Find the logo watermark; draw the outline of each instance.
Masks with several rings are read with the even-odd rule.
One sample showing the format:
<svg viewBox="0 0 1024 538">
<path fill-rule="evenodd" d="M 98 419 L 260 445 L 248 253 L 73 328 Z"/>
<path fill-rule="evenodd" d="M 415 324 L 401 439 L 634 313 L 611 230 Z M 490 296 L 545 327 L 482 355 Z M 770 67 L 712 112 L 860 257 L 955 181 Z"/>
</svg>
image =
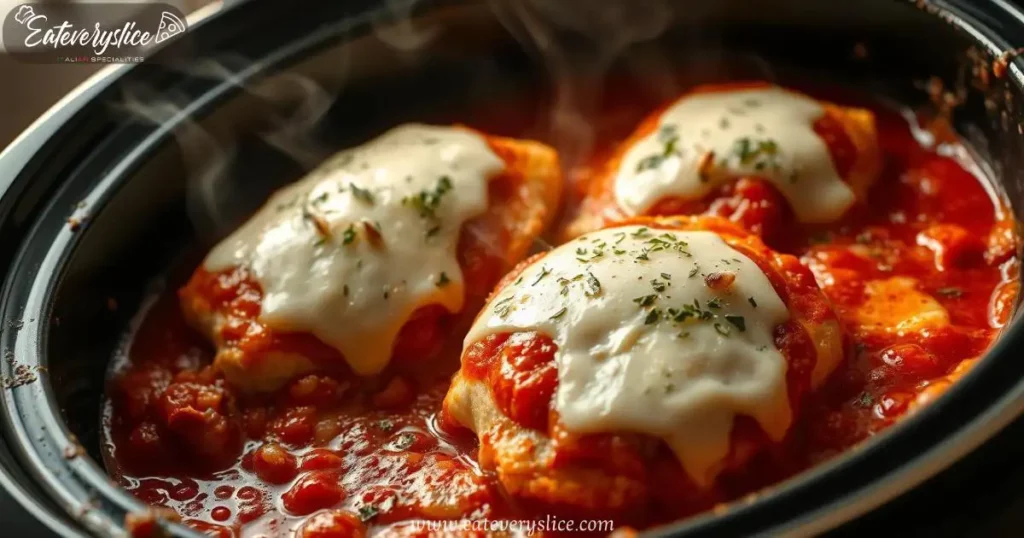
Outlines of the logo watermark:
<svg viewBox="0 0 1024 538">
<path fill-rule="evenodd" d="M 562 519 L 549 514 L 543 519 L 506 520 L 500 519 L 420 520 L 414 521 L 412 526 L 418 530 L 423 530 L 431 532 L 461 532 L 510 533 L 514 535 L 529 535 L 540 532 L 565 533 L 575 532 L 586 533 L 610 533 L 614 528 L 614 520 L 586 519 Z"/>
<path fill-rule="evenodd" d="M 59 3 L 28 3 L 17 6 L 6 15 L 3 27 L 3 43 L 7 53 L 21 60 L 37 63 L 136 63 L 144 61 L 147 54 L 156 46 L 164 44 L 184 34 L 188 29 L 185 15 L 171 5 L 159 3 L 90 3 L 63 2 Z"/>
</svg>

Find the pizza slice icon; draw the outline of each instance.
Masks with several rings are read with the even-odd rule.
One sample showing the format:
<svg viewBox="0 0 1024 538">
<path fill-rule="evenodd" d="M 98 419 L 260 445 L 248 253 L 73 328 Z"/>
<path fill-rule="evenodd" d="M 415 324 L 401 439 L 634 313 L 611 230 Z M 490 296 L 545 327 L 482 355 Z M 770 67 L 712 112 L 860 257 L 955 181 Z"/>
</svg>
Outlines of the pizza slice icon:
<svg viewBox="0 0 1024 538">
<path fill-rule="evenodd" d="M 161 13 L 160 21 L 155 38 L 155 43 L 160 43 L 177 35 L 186 31 L 186 24 L 176 14 L 165 11 Z"/>
</svg>

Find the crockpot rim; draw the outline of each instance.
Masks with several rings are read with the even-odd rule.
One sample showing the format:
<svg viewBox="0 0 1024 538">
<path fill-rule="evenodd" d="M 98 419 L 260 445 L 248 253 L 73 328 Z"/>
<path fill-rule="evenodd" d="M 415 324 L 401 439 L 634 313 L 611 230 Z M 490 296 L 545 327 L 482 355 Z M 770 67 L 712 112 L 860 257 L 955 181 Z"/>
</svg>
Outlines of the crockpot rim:
<svg viewBox="0 0 1024 538">
<path fill-rule="evenodd" d="M 798 535 L 814 534 L 837 526 L 869 511 L 907 491 L 946 468 L 1000 431 L 1024 410 L 1024 381 L 1021 381 L 979 415 L 974 416 L 940 443 L 886 472 L 887 482 L 870 481 L 864 486 L 836 497 L 811 511 L 765 530 L 771 534 Z M 857 458 L 879 451 L 879 447 L 901 432 L 907 432 L 918 425 L 934 420 L 943 407 L 941 403 L 963 383 L 979 375 L 979 370 L 997 356 L 1006 356 L 1011 347 L 1024 341 L 1024 318 L 1017 316 L 973 370 L 942 398 L 915 415 L 905 419 L 885 433 L 808 470 L 759 492 L 757 498 L 770 498 L 782 492 L 800 489 L 848 466 Z M 105 68 L 74 90 L 20 136 L 0 156 L 0 161 L 21 155 L 25 164 L 33 157 L 48 135 L 58 131 L 66 119 L 89 104 L 94 96 L 123 76 L 132 67 L 123 65 Z M 994 58 L 1010 48 L 1005 40 L 983 22 L 945 1 L 935 0 L 928 7 L 939 10 L 928 15 L 944 18 Z M 652 534 L 680 534 L 708 532 L 723 518 L 736 517 L 752 505 L 764 505 L 766 501 L 747 502 L 739 500 L 731 502 L 725 514 L 706 513 L 684 521 L 650 530 Z M 125 491 L 101 481 L 100 491 L 129 511 L 144 509 L 144 505 Z M 59 285 L 60 263 L 56 263 L 54 274 L 32 280 L 49 279 L 41 284 L 46 291 L 40 313 L 51 314 L 53 290 Z M 1024 93 L 1024 61 L 1014 57 L 1008 64 L 1007 75 L 1018 90 Z M 97 193 L 97 208 L 124 179 L 113 175 L 106 189 L 96 185 L 89 193 Z M 85 478 L 107 477 L 100 465 L 88 457 L 75 459 L 87 468 Z M 1019 21 L 1024 22 L 1024 11 L 1001 0 L 989 1 Z M 58 256 L 56 262 L 64 261 L 78 243 L 76 235 L 59 248 L 50 247 Z M 67 439 L 69 432 L 52 405 L 48 410 L 56 421 L 54 434 Z M 166 124 L 153 131 L 163 133 L 150 141 L 155 144 L 163 141 L 175 124 Z M 24 507 L 34 512 L 40 509 L 39 504 L 15 495 Z M 10 491 L 7 482 L 14 482 L 5 469 L 0 469 L 0 484 Z M 189 528 L 173 524 L 173 534 L 196 536 Z M 50 384 L 43 383 L 45 392 L 51 404 L 55 403 Z M 215 9 L 203 13 L 202 22 L 222 10 Z M 0 193 L 6 193 L 10 185 L 0 185 Z M 891 481 L 896 477 L 901 484 L 894 488 Z M 11 393 L 7 389 L 4 394 L 5 404 Z M 45 335 L 37 331 L 41 342 L 45 342 Z M 61 534 L 67 530 L 50 527 Z M 22 259 L 23 244 L 17 259 Z M 25 236 L 34 236 L 34 229 Z"/>
<path fill-rule="evenodd" d="M 73 88 L 35 120 L 0 152 L 0 162 L 9 167 L 10 173 L 0 177 L 0 202 L 5 202 L 14 184 L 45 148 L 48 141 L 62 131 L 79 115 L 95 102 L 96 98 L 111 88 L 139 65 L 137 64 L 113 64 L 101 68 Z M 55 534 L 61 536 L 86 537 L 81 514 L 75 518 L 66 505 L 62 507 L 49 491 L 41 491 L 48 496 L 41 498 L 34 495 L 13 475 L 13 471 L 0 464 L 0 486 L 18 505 Z M 190 31 L 197 29 L 222 15 L 229 9 L 253 0 L 233 0 L 216 0 L 186 15 L 186 22 Z M 18 447 L 11 446 L 10 438 L 0 436 L 0 448 L 5 456 L 14 456 L 17 465 L 24 470 L 24 460 L 17 457 Z M 4 388 L 0 403 L 6 408 L 13 389 Z M 114 488 L 115 497 L 124 495 L 144 509 L 144 505 L 119 488 Z M 185 526 L 177 526 L 190 538 L 201 536 Z M 12 429 L 6 412 L 0 419 L 7 431 Z M 65 425 L 61 423 L 64 440 L 71 439 Z M 102 473 L 102 467 L 87 457 L 91 465 Z M 4 288 L 11 275 L 4 274 Z M 21 258 L 22 243 L 15 259 Z M 49 393 L 48 399 L 52 405 L 55 401 Z M 46 383 L 47 392 L 51 393 L 50 386 Z M 36 478 L 32 472 L 29 478 Z M 30 237 L 31 231 L 24 234 Z"/>
<path fill-rule="evenodd" d="M 65 456 L 50 454 L 50 462 L 60 468 L 56 472 L 41 459 L 42 448 L 73 450 L 78 441 L 62 419 L 51 384 L 34 382 L 15 389 L 40 393 L 19 405 L 17 391 L 8 389 L 0 393 L 0 406 L 7 410 L 0 419 L 7 433 L 6 447 L 48 497 L 42 501 L 29 499 L 17 487 L 18 501 L 31 503 L 24 508 L 37 512 L 45 509 L 44 504 L 55 504 L 59 513 L 48 512 L 46 523 L 63 524 L 55 532 L 68 531 L 68 519 L 88 529 L 108 534 L 123 534 L 123 521 L 97 506 L 102 501 L 108 501 L 124 514 L 148 512 L 148 506 L 112 483 L 102 466 L 88 455 Z M 320 27 L 298 39 L 274 46 L 269 53 L 230 78 L 202 86 L 188 103 L 171 119 L 159 125 L 148 125 L 144 136 L 127 149 L 117 163 L 88 189 L 88 198 L 79 201 L 79 208 L 94 216 L 155 149 L 168 142 L 181 121 L 207 111 L 239 88 L 239 82 L 273 71 L 298 55 L 354 28 L 369 30 L 376 23 L 389 20 L 394 9 L 416 5 L 418 0 L 393 0 L 385 5 L 369 0 L 351 5 L 357 9 L 342 20 Z M 44 250 L 45 254 L 36 257 L 31 246 L 40 244 L 31 240 L 47 222 L 40 218 L 31 224 L 4 279 L 0 307 L 0 316 L 16 329 L 0 332 L 7 349 L 13 349 L 15 358 L 27 356 L 35 360 L 11 362 L 0 360 L 0 371 L 8 376 L 16 363 L 40 368 L 40 380 L 44 379 L 48 324 L 41 322 L 52 317 L 53 297 L 62 282 L 67 261 L 79 244 L 83 232 L 63 225 Z M 74 89 L 20 135 L 0 155 L 15 163 L 6 185 L 0 185 L 0 202 L 53 136 L 103 92 L 137 68 L 140 64 L 107 66 Z M 12 282 L 29 273 L 51 275 L 46 279 L 30 278 L 29 295 L 16 303 L 20 308 L 34 303 L 38 308 L 10 310 Z M 229 12 L 217 2 L 193 13 L 187 20 L 191 31 Z M 198 538 L 202 535 L 190 527 L 160 519 L 162 529 L 174 536 Z M 20 272 L 16 270 L 26 257 L 34 257 L 51 270 L 43 272 L 41 264 Z M 26 430 L 27 422 L 40 422 L 33 438 Z M 3 477 L 15 485 L 16 479 L 0 466 Z M 71 484 L 83 490 L 83 495 L 67 493 Z M 26 310 L 41 312 L 34 318 L 24 319 Z M 234 0 L 231 9 L 255 0 Z M 32 421 L 25 421 L 25 410 L 33 411 Z M 29 404 L 43 400 L 48 404 L 38 407 Z M 51 212 L 51 201 L 40 212 Z M 54 198 L 65 191 L 62 184 Z M 17 352 L 27 347 L 32 353 Z"/>
<path fill-rule="evenodd" d="M 867 480 L 864 485 L 832 498 L 796 517 L 757 529 L 758 534 L 777 536 L 816 536 L 862 516 L 908 492 L 945 470 L 995 436 L 1024 413 L 1024 380 L 1021 380 L 994 402 L 987 405 L 982 413 L 971 416 L 938 443 L 886 470 L 880 479 Z M 706 512 L 687 519 L 652 529 L 648 533 L 660 536 L 712 535 L 723 531 L 716 526 L 721 522 L 753 507 L 766 505 L 760 499 L 799 490 L 840 472 L 899 438 L 908 436 L 928 422 L 934 422 L 953 397 L 964 392 L 961 388 L 983 374 L 994 358 L 1009 356 L 1015 348 L 1024 348 L 1024 316 L 1015 311 L 1011 321 L 1003 327 L 998 338 L 971 370 L 935 401 L 913 415 L 905 417 L 882 433 L 860 443 L 831 458 L 782 481 L 756 492 L 753 499 L 737 499 L 726 504 L 726 511 Z M 928 0 L 924 3 L 906 0 L 966 34 L 975 45 L 983 48 L 991 61 L 1016 48 L 993 28 L 955 2 L 946 0 Z M 1006 77 L 1019 92 L 1024 93 L 1024 64 L 1018 54 L 1006 58 Z M 990 0 L 991 4 L 1024 25 L 1024 8 L 1002 0 Z M 1018 271 L 1018 278 L 1024 278 L 1024 267 Z M 993 182 L 994 178 L 986 176 L 981 181 Z M 1023 245 L 1017 244 L 1018 257 Z M 991 172 L 985 162 L 984 171 Z"/>
</svg>

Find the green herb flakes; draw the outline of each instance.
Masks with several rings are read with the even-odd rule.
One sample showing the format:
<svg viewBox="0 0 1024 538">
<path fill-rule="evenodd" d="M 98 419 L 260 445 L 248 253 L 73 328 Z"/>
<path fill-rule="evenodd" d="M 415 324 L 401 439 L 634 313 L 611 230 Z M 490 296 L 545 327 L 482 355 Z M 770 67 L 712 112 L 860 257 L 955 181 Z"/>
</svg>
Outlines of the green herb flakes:
<svg viewBox="0 0 1024 538">
<path fill-rule="evenodd" d="M 374 196 L 370 190 L 361 188 L 353 183 L 349 183 L 349 188 L 351 191 L 354 198 L 360 201 L 369 205 L 374 205 Z"/>
<path fill-rule="evenodd" d="M 540 273 L 530 286 L 534 286 L 537 284 L 552 272 L 545 266 L 542 266 Z"/>
<path fill-rule="evenodd" d="M 657 298 L 657 295 L 653 294 L 635 298 L 633 301 L 641 307 L 645 308 L 653 305 Z"/>
<path fill-rule="evenodd" d="M 661 318 L 661 311 L 657 309 L 652 309 L 646 316 L 644 321 L 645 325 L 650 325 L 658 322 Z"/>
<path fill-rule="evenodd" d="M 348 245 L 353 243 L 356 238 L 356 233 L 354 225 L 350 224 L 342 233 L 342 245 Z"/>
<path fill-rule="evenodd" d="M 364 504 L 358 508 L 358 515 L 361 522 L 367 522 L 375 518 L 380 512 L 379 508 L 375 505 L 371 504 Z"/>
<path fill-rule="evenodd" d="M 402 205 L 416 209 L 423 218 L 436 218 L 435 211 L 439 206 L 444 195 L 451 191 L 453 186 L 449 176 L 442 176 L 432 189 L 427 189 L 420 191 L 417 195 L 407 196 L 402 199 Z"/>
<path fill-rule="evenodd" d="M 735 327 L 741 332 L 745 332 L 746 328 L 745 322 L 745 318 L 743 316 L 735 315 L 725 315 L 724 317 L 726 321 L 727 321 Z"/>
</svg>

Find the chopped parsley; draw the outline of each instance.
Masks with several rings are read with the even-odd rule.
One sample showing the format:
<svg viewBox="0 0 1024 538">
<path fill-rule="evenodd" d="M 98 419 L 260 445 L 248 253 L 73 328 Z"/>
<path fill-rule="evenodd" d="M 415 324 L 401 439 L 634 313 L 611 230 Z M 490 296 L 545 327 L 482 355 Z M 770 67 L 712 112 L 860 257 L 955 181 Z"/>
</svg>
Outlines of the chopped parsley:
<svg viewBox="0 0 1024 538">
<path fill-rule="evenodd" d="M 639 281 L 648 280 L 651 292 L 632 298 L 639 311 L 637 321 L 650 326 L 667 323 L 679 338 L 689 337 L 691 333 L 686 325 L 692 323 L 706 323 L 722 336 L 745 332 L 747 328 L 745 317 L 731 310 L 729 299 L 712 295 L 709 299 L 689 297 L 681 302 L 673 298 L 673 273 L 656 271 L 652 276 L 634 275 Z M 570 259 L 574 254 L 577 261 L 588 262 L 599 256 L 618 257 L 612 263 L 622 263 L 621 259 L 652 260 L 659 251 L 672 255 L 678 254 L 692 258 L 688 243 L 678 234 L 662 230 L 640 227 L 633 230 L 616 232 L 609 241 L 602 238 L 580 238 L 571 249 Z M 583 295 L 589 298 L 598 297 L 602 292 L 602 285 L 594 273 L 586 267 L 576 275 L 563 274 L 555 267 L 540 264 L 530 275 L 516 277 L 515 286 L 531 280 L 530 286 L 535 286 L 548 277 L 555 282 L 543 285 L 551 288 L 556 296 L 569 297 Z M 493 303 L 492 310 L 497 317 L 504 319 L 516 306 L 515 295 L 506 295 Z M 552 306 L 548 320 L 564 319 L 571 304 L 566 302 Z M 689 271 L 689 277 L 696 277 L 700 272 L 700 265 L 694 262 Z M 715 262 L 729 265 L 743 263 L 738 257 Z M 756 308 L 757 303 L 754 297 L 741 297 L 736 300 L 746 301 Z M 631 239 L 630 244 L 623 244 L 622 249 L 611 246 L 621 244 L 627 237 Z"/>
<path fill-rule="evenodd" d="M 451 191 L 453 187 L 451 180 L 448 176 L 442 176 L 437 182 L 433 189 L 424 189 L 415 195 L 407 196 L 402 199 L 402 204 L 409 207 L 416 209 L 422 218 L 436 218 L 435 211 L 439 206 L 444 195 Z"/>
<path fill-rule="evenodd" d="M 657 322 L 661 319 L 661 311 L 658 309 L 652 309 L 646 316 L 644 321 L 645 325 L 649 325 L 653 324 Z"/>
<path fill-rule="evenodd" d="M 726 321 L 727 321 L 735 327 L 741 332 L 745 332 L 746 328 L 745 322 L 745 318 L 743 316 L 735 315 L 725 315 L 724 317 Z"/>
<path fill-rule="evenodd" d="M 452 282 L 445 272 L 441 272 L 435 283 L 438 288 L 443 287 Z"/>
<path fill-rule="evenodd" d="M 396 496 L 388 496 L 382 500 L 375 502 L 363 502 L 357 509 L 359 519 L 365 523 L 373 519 L 381 513 L 386 513 L 391 511 L 394 507 L 396 500 Z"/>
<path fill-rule="evenodd" d="M 342 245 L 348 245 L 353 243 L 356 237 L 356 233 L 354 225 L 350 224 L 342 233 Z"/>
<path fill-rule="evenodd" d="M 353 183 L 349 183 L 349 187 L 354 198 L 369 205 L 374 205 L 374 198 L 372 193 L 370 190 L 361 188 Z"/>
<path fill-rule="evenodd" d="M 659 140 L 664 143 L 670 140 L 678 138 L 677 126 L 672 124 L 668 124 L 662 126 L 659 130 L 658 136 Z"/>
<path fill-rule="evenodd" d="M 604 256 L 604 252 L 603 247 L 606 245 L 602 244 L 596 246 L 592 251 L 582 247 L 576 249 L 577 261 L 584 263 L 592 262 Z"/>
<path fill-rule="evenodd" d="M 588 272 L 586 281 L 587 289 L 584 294 L 590 297 L 594 297 L 600 294 L 601 290 L 601 286 L 600 282 L 592 273 Z"/>
<path fill-rule="evenodd" d="M 514 306 L 513 302 L 514 296 L 511 295 L 495 303 L 494 308 L 494 312 L 501 318 L 506 317 L 511 311 Z"/>
<path fill-rule="evenodd" d="M 779 162 L 779 147 L 776 141 L 772 139 L 756 139 L 749 137 L 741 137 L 734 141 L 731 152 L 742 166 L 754 166 L 758 171 L 769 167 L 776 172 L 780 172 L 781 166 Z"/>
<path fill-rule="evenodd" d="M 633 301 L 641 307 L 647 307 L 653 305 L 657 298 L 658 295 L 652 294 L 635 298 Z"/>
<path fill-rule="evenodd" d="M 365 523 L 375 518 L 379 514 L 380 510 L 376 505 L 370 504 L 364 504 L 358 508 L 359 520 Z"/>
<path fill-rule="evenodd" d="M 649 155 L 640 160 L 636 168 L 637 173 L 652 169 L 658 168 L 666 159 L 674 155 L 682 155 L 677 147 L 680 140 L 674 125 L 666 125 L 659 130 L 658 137 L 659 142 L 663 145 L 662 150 L 658 153 Z"/>
<path fill-rule="evenodd" d="M 534 286 L 537 284 L 552 272 L 545 266 L 542 266 L 540 273 L 530 286 Z"/>
<path fill-rule="evenodd" d="M 871 394 L 867 392 L 862 392 L 857 398 L 854 403 L 857 407 L 866 408 L 872 406 L 874 402 L 874 398 Z"/>
</svg>

